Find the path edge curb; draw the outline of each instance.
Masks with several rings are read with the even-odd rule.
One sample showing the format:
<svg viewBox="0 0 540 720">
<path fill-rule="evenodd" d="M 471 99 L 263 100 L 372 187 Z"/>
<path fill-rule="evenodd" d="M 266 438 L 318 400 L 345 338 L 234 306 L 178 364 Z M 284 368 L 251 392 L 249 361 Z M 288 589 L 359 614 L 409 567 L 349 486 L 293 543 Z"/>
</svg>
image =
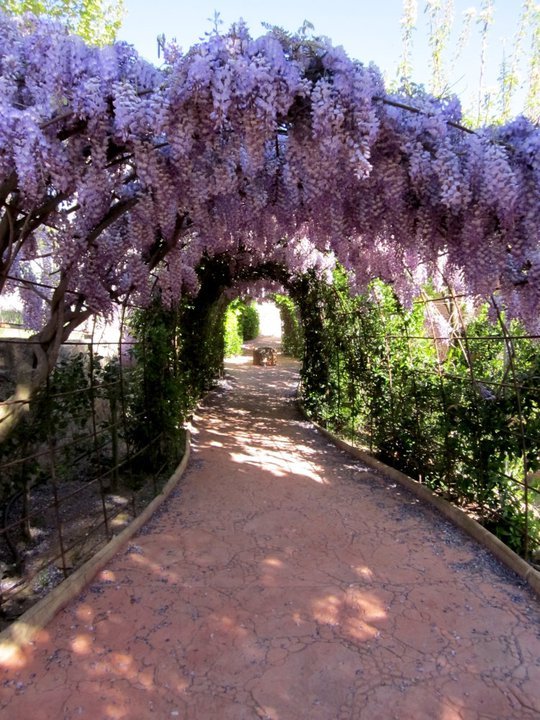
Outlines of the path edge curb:
<svg viewBox="0 0 540 720">
<path fill-rule="evenodd" d="M 150 518 L 176 488 L 185 471 L 190 458 L 191 444 L 191 432 L 186 429 L 184 454 L 179 464 L 161 491 L 127 527 L 109 541 L 93 556 L 23 614 L 7 628 L 0 633 L 0 665 L 21 651 L 23 647 L 31 643 L 45 627 L 70 601 L 74 599 L 105 565 Z"/>
<path fill-rule="evenodd" d="M 396 469 L 383 463 L 366 450 L 354 446 L 347 442 L 309 418 L 302 405 L 299 401 L 298 406 L 303 415 L 320 433 L 333 442 L 336 446 L 352 455 L 373 469 L 395 481 L 407 489 L 420 499 L 432 505 L 444 516 L 472 537 L 490 551 L 504 564 L 518 575 L 540 598 L 540 572 L 534 568 L 493 534 L 459 508 L 443 498 L 435 494 L 431 489 Z"/>
</svg>

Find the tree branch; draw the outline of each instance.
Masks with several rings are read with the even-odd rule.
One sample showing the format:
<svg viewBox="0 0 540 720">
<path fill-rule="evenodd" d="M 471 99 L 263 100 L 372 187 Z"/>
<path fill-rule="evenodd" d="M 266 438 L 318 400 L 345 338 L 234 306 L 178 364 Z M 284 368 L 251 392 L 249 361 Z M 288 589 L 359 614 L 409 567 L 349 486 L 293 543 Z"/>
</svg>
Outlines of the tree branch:
<svg viewBox="0 0 540 720">
<path fill-rule="evenodd" d="M 380 96 L 376 96 L 371 99 L 377 102 L 404 110 L 416 114 L 423 115 L 430 118 L 430 113 L 413 106 L 401 102 L 395 101 Z M 446 124 L 451 127 L 453 127 L 469 134 L 477 134 L 475 131 L 465 126 L 450 120 L 445 120 Z"/>
</svg>

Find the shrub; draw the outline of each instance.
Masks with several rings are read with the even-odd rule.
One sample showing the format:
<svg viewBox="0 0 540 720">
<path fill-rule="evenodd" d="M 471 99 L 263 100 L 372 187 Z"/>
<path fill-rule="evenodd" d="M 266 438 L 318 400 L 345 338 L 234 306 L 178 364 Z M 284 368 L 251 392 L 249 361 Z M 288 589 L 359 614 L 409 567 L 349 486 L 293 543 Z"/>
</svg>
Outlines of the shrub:
<svg viewBox="0 0 540 720">
<path fill-rule="evenodd" d="M 241 321 L 241 329 L 242 337 L 244 342 L 257 338 L 259 334 L 259 328 L 260 324 L 259 319 L 259 314 L 255 303 L 251 302 L 252 303 L 243 303 L 241 306 L 241 313 L 240 317 Z"/>
</svg>

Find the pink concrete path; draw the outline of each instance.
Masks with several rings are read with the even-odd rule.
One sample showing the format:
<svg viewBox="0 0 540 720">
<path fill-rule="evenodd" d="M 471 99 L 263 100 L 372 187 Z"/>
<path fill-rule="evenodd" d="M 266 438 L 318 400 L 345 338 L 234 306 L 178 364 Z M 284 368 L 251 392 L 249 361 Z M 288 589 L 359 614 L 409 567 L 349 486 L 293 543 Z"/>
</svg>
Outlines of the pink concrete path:
<svg viewBox="0 0 540 720">
<path fill-rule="evenodd" d="M 33 648 L 13 667 L 0 671 L 0 717 L 4 720 L 146 719 L 225 720 L 527 720 L 540 719 L 540 607 L 536 598 L 481 548 L 405 492 L 328 444 L 297 414 L 291 396 L 296 378 L 292 366 L 258 368 L 236 365 L 228 387 L 210 397 L 198 418 L 193 461 L 178 490 L 145 528 L 70 606 L 52 622 Z"/>
</svg>

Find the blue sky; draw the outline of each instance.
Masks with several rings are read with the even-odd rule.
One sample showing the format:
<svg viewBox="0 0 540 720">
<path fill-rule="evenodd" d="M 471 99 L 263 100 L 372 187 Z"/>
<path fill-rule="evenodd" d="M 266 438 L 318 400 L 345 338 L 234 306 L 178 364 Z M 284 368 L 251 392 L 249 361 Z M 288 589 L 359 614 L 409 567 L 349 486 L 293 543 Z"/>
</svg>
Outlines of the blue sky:
<svg viewBox="0 0 540 720">
<path fill-rule="evenodd" d="M 218 10 L 226 28 L 242 17 L 247 23 L 252 34 L 256 36 L 264 32 L 260 22 L 264 21 L 295 31 L 306 19 L 314 24 L 316 33 L 330 37 L 335 45 L 343 45 L 350 56 L 367 63 L 372 62 L 379 66 L 389 80 L 394 78 L 401 51 L 400 19 L 402 12 L 402 0 L 257 0 L 244 1 L 240 0 L 198 0 L 190 2 L 183 0 L 125 0 L 127 12 L 119 37 L 133 44 L 141 54 L 154 63 L 158 63 L 156 36 L 163 33 L 169 38 L 175 37 L 184 50 L 198 42 L 212 27 L 211 19 Z M 488 82 L 495 83 L 504 45 L 510 46 L 516 28 L 522 2 L 518 0 L 496 0 L 494 20 L 488 48 Z M 465 99 L 468 93 L 475 93 L 478 87 L 480 49 L 477 30 L 473 30 L 470 46 L 451 80 L 454 93 Z M 419 13 L 418 28 L 415 34 L 414 81 L 425 84 L 428 78 L 428 59 L 422 0 L 418 0 Z M 456 38 L 464 11 L 472 6 L 479 8 L 481 0 L 455 0 Z"/>
</svg>

